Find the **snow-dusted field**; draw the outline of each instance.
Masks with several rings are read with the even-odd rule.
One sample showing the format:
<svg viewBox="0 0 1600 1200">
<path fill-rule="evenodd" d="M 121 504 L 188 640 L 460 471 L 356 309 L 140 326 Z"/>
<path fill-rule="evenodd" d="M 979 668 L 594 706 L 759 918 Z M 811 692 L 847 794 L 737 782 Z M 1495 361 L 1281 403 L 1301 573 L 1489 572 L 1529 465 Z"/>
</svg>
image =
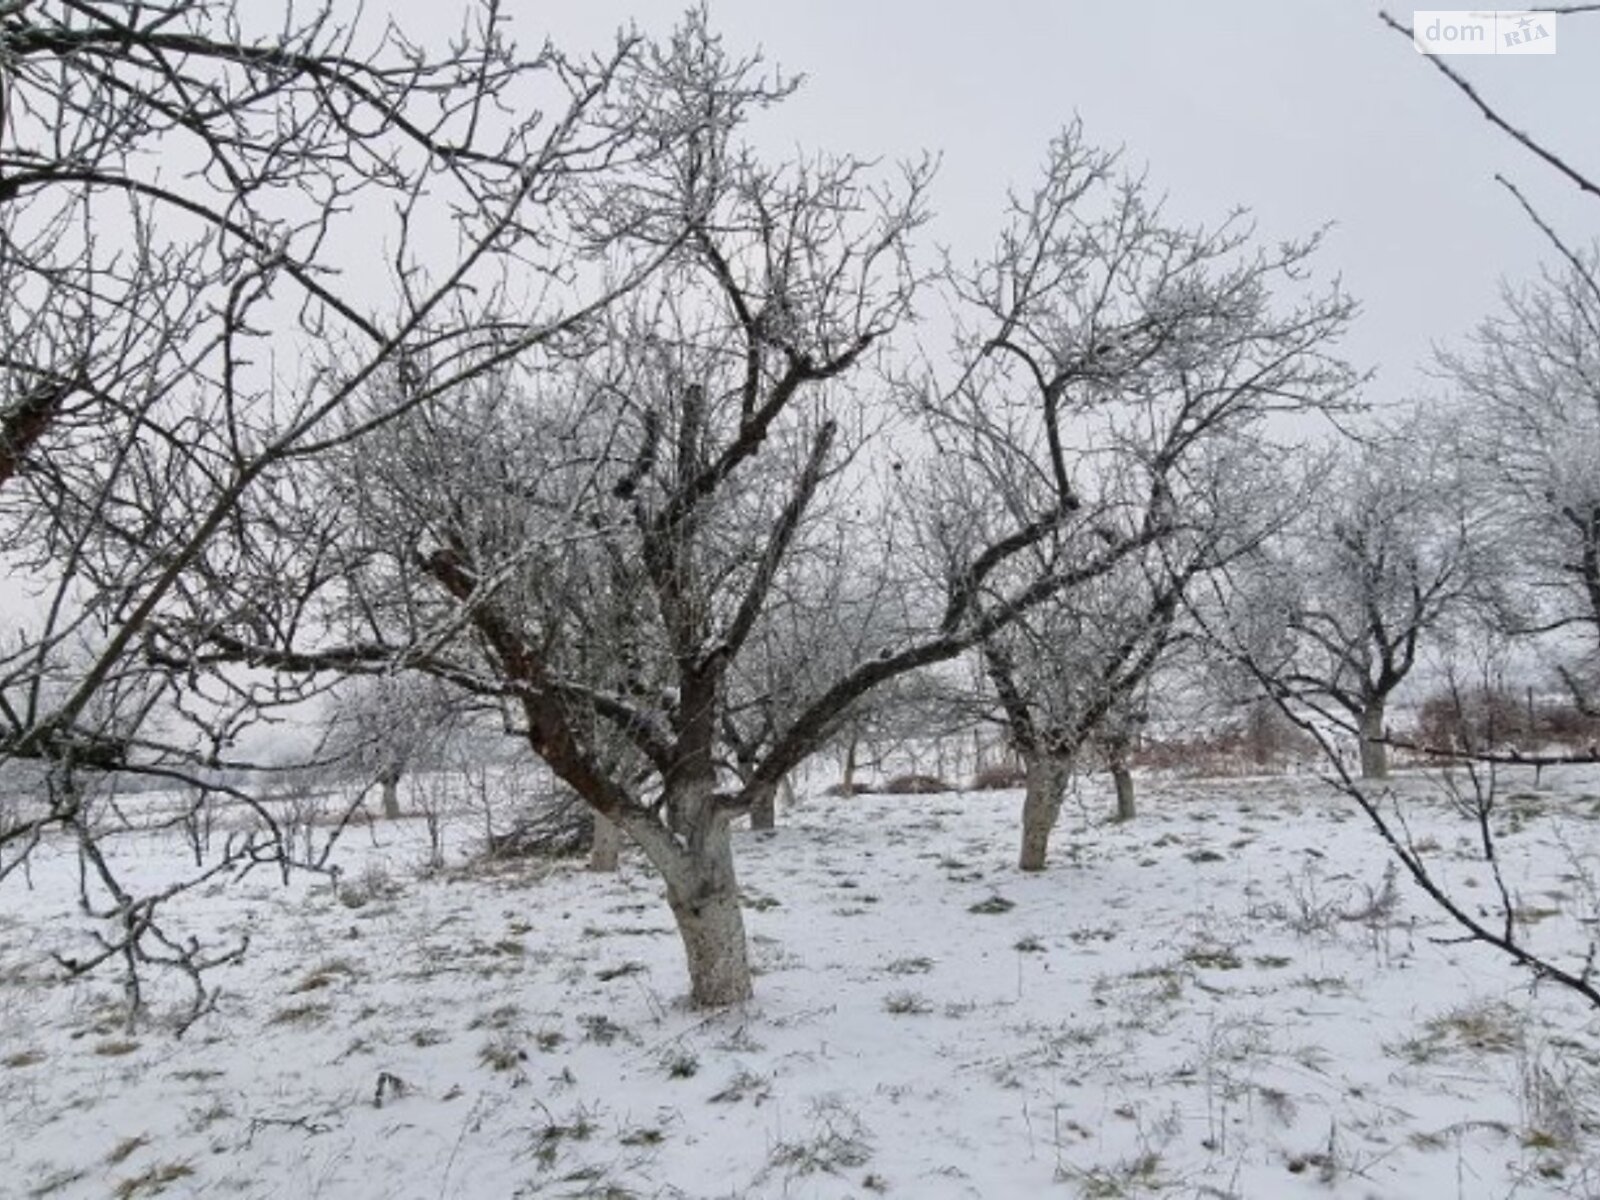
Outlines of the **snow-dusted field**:
<svg viewBox="0 0 1600 1200">
<path fill-rule="evenodd" d="M 123 1029 L 112 978 L 63 988 L 45 956 L 71 917 L 74 860 L 58 849 L 35 862 L 33 891 L 8 884 L 0 927 L 0 1193 L 7 1196 L 492 1197 L 1030 1197 L 1034 1196 L 1463 1197 L 1600 1196 L 1600 1017 L 1479 946 L 1437 942 L 1453 935 L 1406 879 L 1386 885 L 1384 852 L 1363 817 L 1311 780 L 1148 782 L 1141 817 L 1126 828 L 1101 824 L 1103 781 L 1086 781 L 1087 810 L 1065 812 L 1048 873 L 1025 878 L 1013 869 L 1016 793 L 807 801 L 776 835 L 740 835 L 758 994 L 747 1008 L 710 1017 L 681 1008 L 682 960 L 658 883 L 636 855 L 611 879 L 562 863 L 421 875 L 425 835 L 411 820 L 354 832 L 344 845 L 345 882 L 280 885 L 264 875 L 186 901 L 190 927 L 254 931 L 249 958 L 218 973 L 225 997 L 180 1040 L 158 1025 Z M 1499 824 L 1522 929 L 1539 945 L 1581 954 L 1595 928 L 1593 878 L 1600 873 L 1600 777 L 1571 770 L 1536 795 L 1512 780 Z M 1403 784 L 1410 827 L 1454 886 L 1490 905 L 1493 881 L 1472 855 L 1472 829 L 1414 777 Z M 181 868 L 177 839 L 123 840 L 119 853 L 155 876 Z"/>
</svg>

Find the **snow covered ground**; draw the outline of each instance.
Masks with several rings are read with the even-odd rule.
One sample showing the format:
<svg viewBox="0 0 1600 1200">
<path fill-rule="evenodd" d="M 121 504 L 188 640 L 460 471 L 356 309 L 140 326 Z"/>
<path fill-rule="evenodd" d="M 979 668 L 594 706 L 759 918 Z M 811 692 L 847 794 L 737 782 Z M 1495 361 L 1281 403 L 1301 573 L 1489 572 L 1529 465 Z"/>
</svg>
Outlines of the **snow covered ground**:
<svg viewBox="0 0 1600 1200">
<path fill-rule="evenodd" d="M 417 1198 L 540 1196 L 653 1197 L 1512 1197 L 1600 1195 L 1600 1015 L 1478 945 L 1461 945 L 1407 879 L 1386 880 L 1385 854 L 1361 814 L 1311 779 L 1260 778 L 1145 782 L 1141 817 L 1123 828 L 1104 823 L 1105 781 L 1086 780 L 1083 807 L 1065 811 L 1048 872 L 1026 878 L 1013 869 L 1017 793 L 807 800 L 775 835 L 740 834 L 740 869 L 759 980 L 750 1006 L 710 1017 L 683 1009 L 681 954 L 658 883 L 637 855 L 608 879 L 563 862 L 419 873 L 427 842 L 420 821 L 380 822 L 343 842 L 344 881 L 280 884 L 263 875 L 187 898 L 182 917 L 196 931 L 252 931 L 249 957 L 217 974 L 224 998 L 180 1039 L 158 1023 L 126 1031 L 113 978 L 61 986 L 46 956 L 73 920 L 74 859 L 59 847 L 38 857 L 31 890 L 8 884 L 0 927 L 0 1195 Z M 1577 964 L 1597 927 L 1594 882 L 1600 875 L 1600 773 L 1556 772 L 1541 792 L 1512 779 L 1497 819 L 1522 932 Z M 1399 785 L 1410 830 L 1455 889 L 1490 908 L 1495 890 L 1465 823 L 1420 776 Z M 117 843 L 122 860 L 155 879 L 184 867 L 176 837 L 145 835 Z"/>
</svg>

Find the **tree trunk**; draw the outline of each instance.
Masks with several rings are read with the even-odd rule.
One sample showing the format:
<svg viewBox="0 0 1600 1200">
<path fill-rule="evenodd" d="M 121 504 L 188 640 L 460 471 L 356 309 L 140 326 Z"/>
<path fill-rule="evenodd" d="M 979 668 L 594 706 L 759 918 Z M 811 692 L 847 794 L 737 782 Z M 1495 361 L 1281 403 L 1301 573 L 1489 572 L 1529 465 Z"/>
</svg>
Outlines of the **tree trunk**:
<svg viewBox="0 0 1600 1200">
<path fill-rule="evenodd" d="M 1361 774 L 1364 779 L 1386 779 L 1389 773 L 1387 746 L 1384 741 L 1385 705 L 1382 700 L 1373 700 L 1359 716 L 1359 743 Z"/>
<path fill-rule="evenodd" d="M 778 787 L 778 805 L 781 810 L 786 811 L 792 810 L 796 804 L 796 797 L 790 776 L 784 775 L 780 781 Z"/>
<path fill-rule="evenodd" d="M 708 826 L 686 851 L 675 846 L 667 861 L 657 863 L 666 881 L 668 898 L 686 954 L 693 1006 L 701 1008 L 723 1007 L 750 999 L 752 984 L 728 821 L 721 815 L 710 816 Z"/>
<path fill-rule="evenodd" d="M 1118 822 L 1123 822 L 1133 819 L 1136 814 L 1136 809 L 1134 785 L 1131 773 L 1124 762 L 1117 760 L 1112 763 L 1111 770 L 1116 796 L 1116 804 L 1114 819 Z"/>
<path fill-rule="evenodd" d="M 750 999 L 752 987 L 744 924 L 734 863 L 729 813 L 714 802 L 714 777 L 672 780 L 663 799 L 669 827 L 643 812 L 623 811 L 623 827 L 644 852 L 665 880 L 668 901 L 686 954 L 692 1005 L 701 1008 L 724 1007 Z"/>
<path fill-rule="evenodd" d="M 758 789 L 752 801 L 750 814 L 751 828 L 756 831 L 769 831 L 775 829 L 776 821 L 776 787 L 766 786 Z"/>
<path fill-rule="evenodd" d="M 1026 785 L 1022 817 L 1022 841 L 1019 865 L 1023 871 L 1038 871 L 1044 869 L 1050 835 L 1055 825 L 1071 770 L 1071 760 L 1043 753 L 1029 753 L 1025 755 Z"/>
<path fill-rule="evenodd" d="M 618 826 L 596 812 L 593 816 L 593 828 L 588 866 L 589 870 L 600 873 L 611 873 L 617 871 L 622 837 L 622 832 Z"/>
<path fill-rule="evenodd" d="M 854 795 L 855 788 L 855 779 L 857 768 L 858 738 L 852 733 L 846 745 L 843 769 L 843 777 L 841 786 L 842 794 L 846 796 Z"/>
<path fill-rule="evenodd" d="M 388 819 L 398 818 L 402 815 L 398 799 L 398 784 L 402 775 L 397 767 L 383 770 L 378 779 L 381 789 L 382 815 Z"/>
</svg>

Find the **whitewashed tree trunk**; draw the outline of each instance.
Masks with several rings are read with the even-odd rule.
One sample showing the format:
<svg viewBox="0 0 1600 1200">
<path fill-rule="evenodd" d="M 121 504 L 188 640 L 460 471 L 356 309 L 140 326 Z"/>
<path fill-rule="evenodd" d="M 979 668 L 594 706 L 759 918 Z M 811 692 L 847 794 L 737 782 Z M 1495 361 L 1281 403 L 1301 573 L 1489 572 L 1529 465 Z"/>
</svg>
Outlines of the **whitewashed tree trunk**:
<svg viewBox="0 0 1600 1200">
<path fill-rule="evenodd" d="M 752 830 L 765 831 L 776 829 L 776 787 L 768 786 L 758 790 L 752 803 L 750 817 Z"/>
<path fill-rule="evenodd" d="M 600 873 L 614 873 L 618 868 L 622 836 L 621 828 L 596 812 L 594 821 L 588 866 L 589 870 Z"/>
<path fill-rule="evenodd" d="M 1389 770 L 1387 746 L 1384 742 L 1385 704 L 1381 699 L 1370 702 L 1360 716 L 1359 725 L 1360 764 L 1362 776 L 1368 779 L 1383 779 L 1388 778 Z"/>
<path fill-rule="evenodd" d="M 1039 871 L 1045 867 L 1050 835 L 1056 822 L 1071 770 L 1071 760 L 1045 753 L 1025 753 L 1026 784 L 1022 817 L 1022 841 L 1019 865 L 1023 871 Z"/>
<path fill-rule="evenodd" d="M 1134 784 L 1131 773 L 1125 762 L 1117 761 L 1112 764 L 1111 771 L 1116 793 L 1116 804 L 1114 819 L 1118 822 L 1124 822 L 1133 819 L 1136 814 L 1136 806 Z"/>
<path fill-rule="evenodd" d="M 715 808 L 712 781 L 679 782 L 664 799 L 674 833 L 663 828 L 654 818 L 640 814 L 625 821 L 624 827 L 664 878 L 669 903 L 686 956 L 690 982 L 690 1002 L 697 1008 L 725 1007 L 749 999 L 753 989 L 728 816 Z"/>
<path fill-rule="evenodd" d="M 384 770 L 378 779 L 381 789 L 381 800 L 383 816 L 388 819 L 398 818 L 402 815 L 398 798 L 398 785 L 402 774 L 397 768 Z"/>
<path fill-rule="evenodd" d="M 667 886 L 667 895 L 686 954 L 693 1006 L 703 1008 L 725 1007 L 751 998 L 752 982 L 747 953 L 747 944 L 727 820 L 718 817 L 694 855 L 674 854 L 670 865 L 661 867 Z"/>
<path fill-rule="evenodd" d="M 846 745 L 843 767 L 843 777 L 841 783 L 841 788 L 844 795 L 849 796 L 854 795 L 855 785 L 855 780 L 858 764 L 858 738 L 852 733 Z"/>
</svg>

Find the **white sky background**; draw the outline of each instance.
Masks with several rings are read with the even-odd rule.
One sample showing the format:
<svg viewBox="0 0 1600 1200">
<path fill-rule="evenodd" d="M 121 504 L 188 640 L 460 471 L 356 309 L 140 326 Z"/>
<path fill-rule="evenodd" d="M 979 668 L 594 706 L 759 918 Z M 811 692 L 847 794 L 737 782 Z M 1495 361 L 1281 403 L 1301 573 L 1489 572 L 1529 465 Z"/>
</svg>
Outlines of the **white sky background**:
<svg viewBox="0 0 1600 1200">
<path fill-rule="evenodd" d="M 983 251 L 997 228 L 1006 187 L 1032 183 L 1050 137 L 1077 113 L 1096 144 L 1124 146 L 1183 221 L 1216 220 L 1235 204 L 1250 206 L 1268 238 L 1296 236 L 1333 221 L 1320 272 L 1340 274 L 1363 308 L 1346 350 L 1359 366 L 1381 368 L 1368 398 L 1389 403 L 1429 383 L 1416 373 L 1435 343 L 1459 338 L 1495 307 L 1500 278 L 1526 279 L 1556 255 L 1493 176 L 1509 173 L 1569 240 L 1586 245 L 1600 228 L 1600 201 L 1582 195 L 1487 124 L 1452 85 L 1379 19 L 1370 0 L 1146 0 L 1137 4 L 1072 0 L 994 0 L 985 6 L 908 0 L 814 0 L 784 4 L 713 0 L 712 17 L 735 52 L 761 47 L 769 61 L 808 78 L 800 94 L 763 120 L 756 134 L 778 154 L 793 144 L 898 159 L 929 151 L 942 155 L 931 236 L 968 258 Z M 1592 177 L 1600 176 L 1600 15 L 1561 17 L 1556 56 L 1451 58 L 1513 124 L 1535 133 Z M 652 33 L 669 28 L 683 7 L 657 0 L 504 0 L 518 42 L 530 47 L 547 36 L 565 49 L 599 47 L 630 19 Z M 416 29 L 461 11 L 435 0 L 390 0 L 403 25 Z M 1413 10 L 1389 8 L 1407 25 Z"/>
</svg>

